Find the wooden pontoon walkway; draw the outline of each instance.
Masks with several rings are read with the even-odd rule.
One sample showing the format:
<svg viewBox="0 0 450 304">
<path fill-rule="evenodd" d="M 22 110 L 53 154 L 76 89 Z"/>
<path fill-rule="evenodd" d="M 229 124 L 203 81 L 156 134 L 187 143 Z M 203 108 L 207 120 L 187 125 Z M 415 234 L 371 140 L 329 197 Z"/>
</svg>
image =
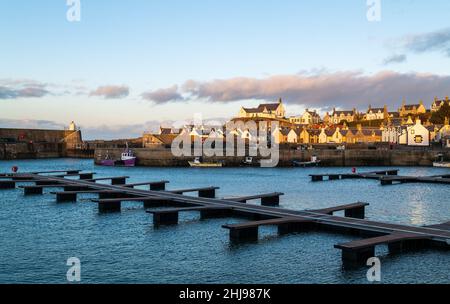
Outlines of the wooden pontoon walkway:
<svg viewBox="0 0 450 304">
<path fill-rule="evenodd" d="M 384 171 L 379 171 L 360 173 L 347 173 L 325 174 L 314 174 L 310 175 L 312 182 L 324 181 L 326 177 L 330 181 L 334 180 L 355 179 L 368 179 L 379 180 L 382 186 L 389 185 L 407 183 L 419 183 L 442 184 L 450 184 L 450 175 L 419 176 L 399 176 L 398 174 L 399 170 L 388 170 Z"/>
<path fill-rule="evenodd" d="M 440 247 L 449 248 L 450 240 L 450 227 L 449 222 L 431 226 L 420 227 L 365 220 L 363 215 L 368 204 L 361 202 L 323 209 L 298 211 L 278 208 L 271 206 L 250 205 L 242 202 L 251 199 L 257 199 L 274 204 L 279 202 L 279 197 L 283 193 L 274 193 L 226 199 L 215 198 L 215 191 L 219 187 L 198 188 L 181 190 L 145 190 L 132 188 L 136 185 L 151 185 L 155 182 L 132 184 L 125 184 L 115 185 L 95 183 L 92 179 L 84 179 L 83 173 L 77 172 L 80 179 L 68 179 L 63 177 L 44 175 L 48 172 L 23 174 L 1 175 L 5 183 L 10 182 L 9 186 L 23 182 L 39 184 L 34 186 L 23 186 L 25 194 L 43 194 L 43 188 L 65 188 L 64 192 L 55 192 L 58 202 L 69 201 L 76 201 L 77 194 L 86 193 L 99 194 L 99 198 L 92 201 L 98 204 L 99 212 L 120 212 L 122 201 L 134 201 L 143 202 L 146 208 L 165 206 L 171 209 L 151 210 L 154 226 L 178 224 L 178 216 L 180 212 L 200 212 L 202 219 L 222 217 L 241 217 L 250 218 L 249 222 L 222 226 L 230 231 L 230 241 L 253 241 L 258 239 L 258 228 L 262 226 L 277 226 L 280 234 L 313 230 L 329 230 L 342 233 L 347 233 L 371 237 L 364 239 L 334 246 L 342 251 L 342 258 L 345 265 L 359 265 L 375 255 L 375 247 L 386 243 L 391 251 L 398 252 L 407 249 L 427 247 Z M 183 195 L 185 191 L 199 191 L 199 197 Z M 345 217 L 332 215 L 338 211 L 345 211 Z M 162 188 L 167 181 L 157 182 L 158 187 Z M 384 171 L 384 177 L 395 171 Z M 111 181 L 115 178 L 107 178 Z"/>
</svg>

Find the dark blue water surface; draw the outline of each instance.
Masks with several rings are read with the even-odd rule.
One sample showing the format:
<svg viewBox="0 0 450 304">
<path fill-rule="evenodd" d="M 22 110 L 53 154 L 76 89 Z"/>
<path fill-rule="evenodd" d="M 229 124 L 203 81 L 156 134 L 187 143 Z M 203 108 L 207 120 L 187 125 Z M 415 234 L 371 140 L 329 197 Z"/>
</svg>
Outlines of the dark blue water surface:
<svg viewBox="0 0 450 304">
<path fill-rule="evenodd" d="M 316 232 L 278 237 L 275 228 L 262 228 L 259 242 L 255 244 L 230 245 L 228 230 L 221 228 L 223 224 L 243 221 L 236 219 L 224 219 L 200 221 L 196 213 L 181 214 L 179 226 L 154 229 L 151 215 L 144 212 L 141 203 L 125 203 L 123 213 L 99 215 L 96 204 L 89 202 L 90 195 L 82 195 L 78 203 L 56 204 L 54 195 L 24 197 L 21 189 L 0 191 L 0 283 L 66 283 L 67 259 L 74 256 L 81 259 L 81 283 L 367 283 L 366 268 L 342 270 L 341 251 L 333 248 L 335 244 L 353 240 L 354 236 Z M 286 193 L 281 202 L 282 207 L 301 210 L 363 201 L 371 203 L 366 212 L 369 219 L 415 225 L 428 225 L 450 221 L 450 187 L 444 185 L 410 184 L 383 187 L 375 180 L 348 180 L 318 183 L 310 183 L 308 173 L 350 172 L 350 168 L 272 169 L 249 168 L 196 169 L 184 168 L 110 168 L 94 166 L 92 160 L 57 159 L 53 160 L 0 161 L 0 172 L 9 172 L 12 165 L 18 165 L 21 171 L 80 169 L 97 172 L 101 176 L 130 176 L 129 182 L 170 179 L 169 189 L 203 186 L 220 186 L 219 196 L 229 196 L 280 191 Z M 450 283 L 450 252 L 442 250 L 424 250 L 398 255 L 389 255 L 387 249 L 382 246 L 376 249 L 382 263 L 382 283 Z M 401 168 L 401 175 L 431 175 L 450 172 L 447 168 Z"/>
</svg>

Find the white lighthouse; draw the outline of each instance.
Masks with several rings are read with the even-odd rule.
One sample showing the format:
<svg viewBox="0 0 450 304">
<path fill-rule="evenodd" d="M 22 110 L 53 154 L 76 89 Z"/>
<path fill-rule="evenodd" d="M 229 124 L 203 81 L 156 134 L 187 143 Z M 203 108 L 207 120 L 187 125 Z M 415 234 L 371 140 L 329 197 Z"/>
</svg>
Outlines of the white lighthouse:
<svg viewBox="0 0 450 304">
<path fill-rule="evenodd" d="M 75 121 L 72 121 L 69 126 L 69 131 L 76 131 L 76 126 L 74 122 Z"/>
</svg>

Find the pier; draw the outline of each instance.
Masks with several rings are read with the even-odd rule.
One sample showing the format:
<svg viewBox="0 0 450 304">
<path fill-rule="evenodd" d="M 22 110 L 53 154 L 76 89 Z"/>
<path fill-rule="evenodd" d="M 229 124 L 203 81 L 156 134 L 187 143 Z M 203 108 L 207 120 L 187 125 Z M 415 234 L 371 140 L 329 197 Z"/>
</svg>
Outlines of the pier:
<svg viewBox="0 0 450 304">
<path fill-rule="evenodd" d="M 419 176 L 399 176 L 398 174 L 399 170 L 388 170 L 384 171 L 379 171 L 360 173 L 346 173 L 324 174 L 311 174 L 310 177 L 312 182 L 319 182 L 327 180 L 329 181 L 349 179 L 367 179 L 378 180 L 382 186 L 399 184 L 408 183 L 417 183 L 440 184 L 445 184 L 450 185 L 450 175 Z"/>
<path fill-rule="evenodd" d="M 279 208 L 280 198 L 283 194 L 279 192 L 227 198 L 216 198 L 216 191 L 220 187 L 213 186 L 174 190 L 166 190 L 167 181 L 155 181 L 131 184 L 124 183 L 128 177 L 85 178 L 93 172 L 84 173 L 80 170 L 69 170 L 64 172 L 46 172 L 11 174 L 0 175 L 0 189 L 12 189 L 17 186 L 24 189 L 24 195 L 43 195 L 45 189 L 59 188 L 65 190 L 49 192 L 50 196 L 55 194 L 57 203 L 76 202 L 79 194 L 88 193 L 98 195 L 98 199 L 91 199 L 93 204 L 97 204 L 99 213 L 121 212 L 121 202 L 136 202 L 142 205 L 144 210 L 153 216 L 153 225 L 157 227 L 175 225 L 179 224 L 179 214 L 185 212 L 199 212 L 202 220 L 213 218 L 243 218 L 248 220 L 244 223 L 223 225 L 229 232 L 230 242 L 258 241 L 259 227 L 266 226 L 276 226 L 280 235 L 313 231 L 329 231 L 360 236 L 362 239 L 342 244 L 337 244 L 333 247 L 342 251 L 342 259 L 344 266 L 363 265 L 368 258 L 374 256 L 376 246 L 387 245 L 391 253 L 400 253 L 404 251 L 430 247 L 449 248 L 450 242 L 450 222 L 429 226 L 421 227 L 365 220 L 365 210 L 370 204 L 363 202 L 359 202 L 326 208 L 302 211 Z M 380 179 L 397 178 L 398 169 L 358 174 L 365 178 L 376 176 Z M 247 204 L 246 201 L 260 199 L 260 204 Z M 199 196 L 187 196 L 187 192 L 197 192 Z M 139 189 L 135 186 L 150 186 L 148 190 Z M 342 210 L 345 216 L 337 216 L 333 214 Z M 431 177 L 437 179 L 447 179 L 446 176 Z M 345 174 L 338 174 L 339 178 L 347 178 Z M 110 181 L 110 183 L 97 183 L 97 181 Z M 23 183 L 34 183 L 34 185 L 20 185 Z M 78 179 L 67 178 L 67 176 L 78 177 Z"/>
</svg>

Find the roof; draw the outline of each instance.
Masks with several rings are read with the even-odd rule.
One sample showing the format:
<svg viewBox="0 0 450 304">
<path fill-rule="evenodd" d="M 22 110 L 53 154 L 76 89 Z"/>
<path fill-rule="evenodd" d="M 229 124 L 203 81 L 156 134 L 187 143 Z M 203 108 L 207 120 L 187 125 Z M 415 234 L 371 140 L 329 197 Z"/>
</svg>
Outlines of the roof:
<svg viewBox="0 0 450 304">
<path fill-rule="evenodd" d="M 445 102 L 449 103 L 450 105 L 450 100 L 446 99 L 442 99 L 444 100 L 436 100 L 435 99 L 434 104 L 439 107 Z"/>
<path fill-rule="evenodd" d="M 400 114 L 399 112 L 389 112 L 389 115 L 393 117 L 394 118 L 399 118 Z"/>
<path fill-rule="evenodd" d="M 320 135 L 321 131 L 320 129 L 308 129 L 306 130 L 309 134 L 314 136 L 315 135 Z"/>
<path fill-rule="evenodd" d="M 370 111 L 375 112 L 384 112 L 384 108 L 369 108 L 367 111 L 368 114 Z"/>
<path fill-rule="evenodd" d="M 242 108 L 248 113 L 260 113 L 264 112 L 264 109 L 266 109 L 269 111 L 276 111 L 280 105 L 280 103 L 269 103 L 267 104 L 261 104 L 256 108 Z"/>
<path fill-rule="evenodd" d="M 172 129 L 170 128 L 162 128 L 161 126 L 160 130 L 160 134 L 162 135 L 165 135 L 172 134 Z"/>
<path fill-rule="evenodd" d="M 418 108 L 422 105 L 418 104 L 411 104 L 409 105 L 404 105 L 405 110 L 413 110 L 415 108 L 417 109 Z"/>
<path fill-rule="evenodd" d="M 281 134 L 285 136 L 287 136 L 290 132 L 290 131 L 294 129 L 287 128 L 283 128 L 282 130 L 281 128 Z"/>
<path fill-rule="evenodd" d="M 316 117 L 320 117 L 320 115 L 315 111 L 311 111 L 307 110 L 306 112 L 310 114 L 311 116 Z"/>
<path fill-rule="evenodd" d="M 336 130 L 334 129 L 330 129 L 332 130 L 329 129 L 327 130 L 325 130 L 325 134 L 328 136 L 330 136 L 334 135 L 334 134 Z"/>
<path fill-rule="evenodd" d="M 172 144 L 173 140 L 178 136 L 175 134 L 163 134 L 159 135 L 152 135 L 157 139 L 163 144 L 167 145 Z"/>
<path fill-rule="evenodd" d="M 371 136 L 373 135 L 380 136 L 382 135 L 382 131 L 377 129 L 363 129 L 362 132 L 365 136 Z"/>
<path fill-rule="evenodd" d="M 338 115 L 338 116 L 342 115 L 342 114 L 346 116 L 349 115 L 353 115 L 354 113 L 354 111 L 353 110 L 349 111 L 348 110 L 345 110 L 341 111 L 335 111 L 334 110 L 333 115 Z"/>
</svg>

